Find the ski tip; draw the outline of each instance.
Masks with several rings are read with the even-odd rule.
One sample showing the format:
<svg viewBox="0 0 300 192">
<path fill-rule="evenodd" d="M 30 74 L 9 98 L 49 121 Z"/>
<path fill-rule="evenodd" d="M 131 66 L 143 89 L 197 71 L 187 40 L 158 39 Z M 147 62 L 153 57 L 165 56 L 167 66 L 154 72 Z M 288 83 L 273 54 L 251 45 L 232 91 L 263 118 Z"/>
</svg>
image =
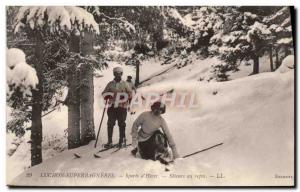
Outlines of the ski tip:
<svg viewBox="0 0 300 192">
<path fill-rule="evenodd" d="M 77 158 L 81 158 L 81 156 L 79 154 L 75 153 L 74 152 L 74 157 Z"/>
<path fill-rule="evenodd" d="M 96 154 L 94 154 L 92 155 L 96 158 L 100 158 L 102 157 Z"/>
</svg>

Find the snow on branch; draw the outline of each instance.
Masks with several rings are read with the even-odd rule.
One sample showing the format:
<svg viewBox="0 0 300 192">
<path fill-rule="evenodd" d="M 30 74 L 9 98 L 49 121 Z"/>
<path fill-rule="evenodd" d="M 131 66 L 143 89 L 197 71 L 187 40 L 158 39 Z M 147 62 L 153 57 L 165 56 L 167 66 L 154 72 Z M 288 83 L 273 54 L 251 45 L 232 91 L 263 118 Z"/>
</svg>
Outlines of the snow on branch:
<svg viewBox="0 0 300 192">
<path fill-rule="evenodd" d="M 248 17 L 252 19 L 256 19 L 259 17 L 257 15 L 250 12 L 244 12 L 244 16 Z"/>
<path fill-rule="evenodd" d="M 180 21 L 182 23 L 180 24 L 187 25 L 184 23 L 186 23 L 185 19 L 181 16 L 179 12 L 174 8 L 168 8 L 167 11 L 168 16 L 169 16 Z"/>
<path fill-rule="evenodd" d="M 38 78 L 36 72 L 36 70 L 28 64 L 26 62 L 25 55 L 23 51 L 19 49 L 15 48 L 12 48 L 7 50 L 7 64 L 6 68 L 7 82 L 7 90 L 9 95 L 10 93 L 14 91 L 8 88 L 10 87 L 17 88 L 17 87 L 21 89 L 19 90 L 25 95 L 31 95 L 31 89 L 35 89 L 37 84 L 38 84 Z"/>
<path fill-rule="evenodd" d="M 96 16 L 101 16 L 111 21 L 115 21 L 119 22 L 123 24 L 124 25 L 119 27 L 123 27 L 127 32 L 132 33 L 130 32 L 136 33 L 136 29 L 135 29 L 134 25 L 129 22 L 123 17 L 110 17 L 105 14 L 101 12 L 100 12 L 98 8 L 97 8 L 91 13 L 98 15 Z"/>
<path fill-rule="evenodd" d="M 289 15 L 289 7 L 284 7 L 282 8 L 274 14 L 266 17 L 263 20 L 263 22 L 267 23 L 269 22 L 274 23 L 274 22 L 276 23 L 281 19 L 279 18 L 285 15 L 285 14 Z"/>
<path fill-rule="evenodd" d="M 277 44 L 284 45 L 288 45 L 292 43 L 293 41 L 293 39 L 291 38 L 281 38 L 283 39 L 279 39 L 277 42 Z"/>
<path fill-rule="evenodd" d="M 266 35 L 270 35 L 271 33 L 272 32 L 268 29 L 267 25 L 265 25 L 261 23 L 256 21 L 253 25 L 249 27 L 250 29 L 247 34 L 247 41 L 250 42 L 251 42 L 252 37 L 257 36 L 261 38 L 262 38 L 262 36 Z"/>
<path fill-rule="evenodd" d="M 282 22 L 281 27 L 286 27 L 291 25 L 291 21 L 289 17 L 287 18 Z"/>
<path fill-rule="evenodd" d="M 52 28 L 56 27 L 58 23 L 61 28 L 65 27 L 69 30 L 72 29 L 72 23 L 77 22 L 84 24 L 86 26 L 91 27 L 95 30 L 98 35 L 99 33 L 99 29 L 98 25 L 94 19 L 93 15 L 84 9 L 79 7 L 69 6 L 24 6 L 26 7 L 21 7 L 17 15 L 15 23 L 15 33 L 19 31 L 21 27 L 28 23 L 33 30 L 37 27 L 41 27 L 47 24 Z"/>
</svg>

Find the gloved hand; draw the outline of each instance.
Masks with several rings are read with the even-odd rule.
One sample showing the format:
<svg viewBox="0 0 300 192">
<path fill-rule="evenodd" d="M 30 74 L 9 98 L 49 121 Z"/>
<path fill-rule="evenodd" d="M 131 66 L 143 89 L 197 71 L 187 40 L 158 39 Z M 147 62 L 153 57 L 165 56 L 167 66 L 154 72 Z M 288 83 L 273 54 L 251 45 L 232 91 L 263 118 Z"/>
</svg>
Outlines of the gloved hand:
<svg viewBox="0 0 300 192">
<path fill-rule="evenodd" d="M 120 99 L 123 100 L 125 98 L 124 95 L 120 95 Z"/>
<path fill-rule="evenodd" d="M 137 147 L 136 149 L 135 147 L 131 152 L 131 153 L 134 157 L 138 151 Z"/>
</svg>

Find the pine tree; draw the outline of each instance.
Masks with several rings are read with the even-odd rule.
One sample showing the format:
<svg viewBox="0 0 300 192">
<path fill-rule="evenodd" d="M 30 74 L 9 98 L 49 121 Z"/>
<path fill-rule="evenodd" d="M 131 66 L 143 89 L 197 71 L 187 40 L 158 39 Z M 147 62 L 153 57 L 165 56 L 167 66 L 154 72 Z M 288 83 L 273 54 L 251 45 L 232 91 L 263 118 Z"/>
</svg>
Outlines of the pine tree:
<svg viewBox="0 0 300 192">
<path fill-rule="evenodd" d="M 93 29 L 99 32 L 97 23 L 93 20 L 88 20 L 89 16 L 87 16 L 89 13 L 78 7 L 21 7 L 18 13 L 15 28 L 15 32 L 23 32 L 30 42 L 34 42 L 35 44 L 33 57 L 33 61 L 39 80 L 38 89 L 33 93 L 32 102 L 32 115 L 31 142 L 32 148 L 31 153 L 33 166 L 42 162 L 41 150 L 42 150 L 41 144 L 42 140 L 42 112 L 48 109 L 51 105 L 53 97 L 56 92 L 58 87 L 64 85 L 63 81 L 64 75 L 59 75 L 64 73 L 62 69 L 66 69 L 70 66 L 66 66 L 69 55 L 66 42 L 70 37 L 70 32 L 74 31 L 70 27 L 74 26 L 72 22 L 80 21 L 81 23 L 86 18 L 85 22 L 89 27 L 93 26 Z M 60 78 L 55 79 L 54 83 L 47 81 L 55 76 Z M 74 13 L 79 12 L 83 13 L 79 15 L 73 14 Z M 69 17 L 65 17 L 65 14 L 69 14 Z M 45 86 L 49 88 L 49 90 L 45 90 Z M 51 12 L 55 12 L 57 14 L 51 14 Z M 71 20 L 65 19 L 67 18 L 71 18 Z"/>
<path fill-rule="evenodd" d="M 271 32 L 266 25 L 262 23 L 262 17 L 252 13 L 248 12 L 244 12 L 235 7 L 228 7 L 226 11 L 222 13 L 223 23 L 222 30 L 218 33 L 213 36 L 210 41 L 212 45 L 210 49 L 213 52 L 219 55 L 219 57 L 233 67 L 233 69 L 237 69 L 239 62 L 243 60 L 253 60 L 253 70 L 252 74 L 256 74 L 259 73 L 259 58 L 265 51 L 269 46 L 270 36 Z"/>
<path fill-rule="evenodd" d="M 270 40 L 270 61 L 272 60 L 273 61 L 274 54 L 272 53 L 275 53 L 275 61 L 276 67 L 277 69 L 280 65 L 283 59 L 290 54 L 293 54 L 293 41 L 292 34 L 291 19 L 291 15 L 289 7 L 277 7 L 276 11 L 274 11 L 269 15 L 263 19 L 263 22 L 267 25 L 269 30 L 271 31 Z M 273 65 L 272 66 L 274 69 Z"/>
<path fill-rule="evenodd" d="M 223 22 L 218 13 L 219 9 L 218 7 L 201 7 L 197 8 L 194 8 L 192 12 L 184 17 L 189 18 L 193 21 L 193 24 L 191 24 L 190 29 L 192 32 L 190 37 L 189 38 L 192 42 L 191 50 L 195 51 L 195 52 L 199 51 L 201 55 L 205 57 L 209 56 L 208 47 L 209 49 L 210 41 L 211 37 L 215 34 L 217 30 L 219 30 L 222 25 Z"/>
</svg>

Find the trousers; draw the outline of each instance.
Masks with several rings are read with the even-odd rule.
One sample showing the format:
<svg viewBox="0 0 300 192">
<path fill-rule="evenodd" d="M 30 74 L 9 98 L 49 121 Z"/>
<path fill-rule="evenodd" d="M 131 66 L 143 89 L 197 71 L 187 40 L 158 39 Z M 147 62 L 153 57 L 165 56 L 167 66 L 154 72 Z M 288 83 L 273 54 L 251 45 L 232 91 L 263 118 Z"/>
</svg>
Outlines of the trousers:
<svg viewBox="0 0 300 192">
<path fill-rule="evenodd" d="M 116 121 L 118 121 L 119 131 L 119 142 L 122 142 L 125 137 L 126 120 L 127 114 L 127 109 L 122 107 L 116 107 L 118 108 L 110 107 L 109 107 L 107 111 L 108 117 L 107 127 L 108 137 L 108 142 L 112 143 L 113 129 L 115 125 Z"/>
<path fill-rule="evenodd" d="M 158 130 L 153 133 L 153 134 L 148 140 L 141 142 L 138 143 L 138 146 L 140 154 L 142 159 L 146 159 L 157 160 L 156 157 L 158 153 L 166 153 L 167 151 L 168 146 L 166 137 L 163 133 Z"/>
</svg>

